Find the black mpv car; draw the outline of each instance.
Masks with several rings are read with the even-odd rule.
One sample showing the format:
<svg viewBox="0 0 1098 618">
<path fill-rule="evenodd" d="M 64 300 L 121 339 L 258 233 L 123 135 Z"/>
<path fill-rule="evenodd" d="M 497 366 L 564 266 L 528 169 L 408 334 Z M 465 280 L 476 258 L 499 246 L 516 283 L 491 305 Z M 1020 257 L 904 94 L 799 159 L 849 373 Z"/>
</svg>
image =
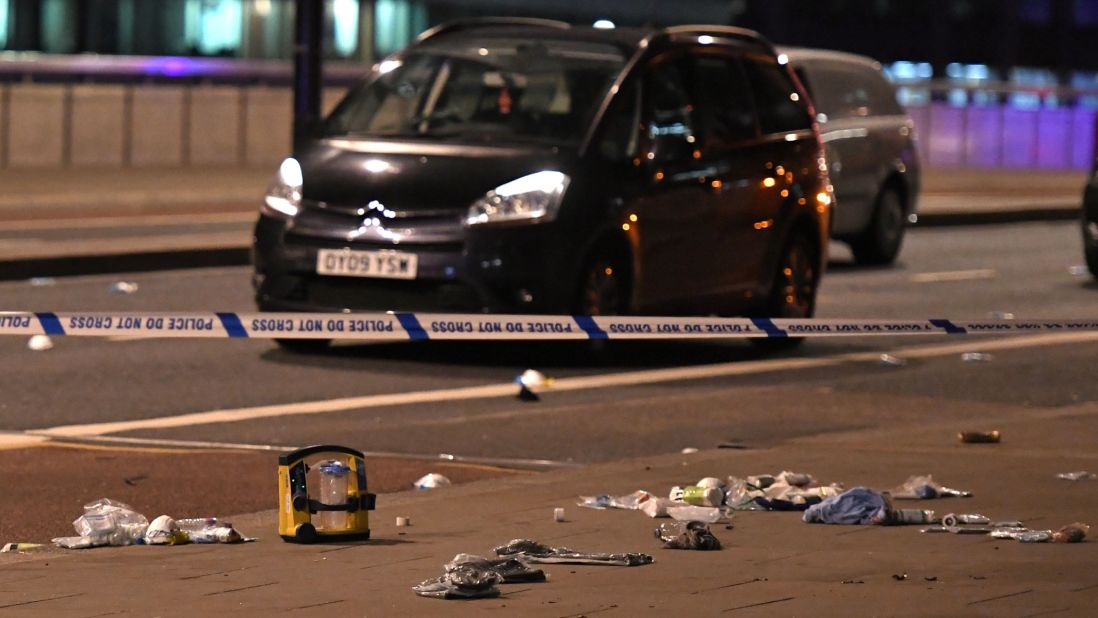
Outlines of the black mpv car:
<svg viewBox="0 0 1098 618">
<path fill-rule="evenodd" d="M 317 137 L 282 165 L 261 209 L 254 246 L 256 298 L 261 311 L 419 311 L 576 314 L 629 313 L 806 317 L 812 315 L 827 248 L 832 193 L 812 106 L 782 57 L 755 32 L 720 26 L 678 27 L 655 31 L 577 27 L 546 20 L 490 19 L 447 24 L 426 32 L 411 47 L 379 64 L 331 113 Z"/>
</svg>

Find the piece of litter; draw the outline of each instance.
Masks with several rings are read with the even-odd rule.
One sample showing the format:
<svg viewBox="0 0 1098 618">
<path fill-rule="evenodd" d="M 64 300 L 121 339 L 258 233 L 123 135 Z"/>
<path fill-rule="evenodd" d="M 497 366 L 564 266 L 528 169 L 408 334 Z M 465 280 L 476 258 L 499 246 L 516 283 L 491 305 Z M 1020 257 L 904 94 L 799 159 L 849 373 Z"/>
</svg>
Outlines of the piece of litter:
<svg viewBox="0 0 1098 618">
<path fill-rule="evenodd" d="M 641 553 L 613 553 L 581 552 L 565 547 L 551 547 L 526 539 L 514 539 L 506 545 L 495 548 L 495 554 L 502 556 L 515 556 L 527 562 L 534 563 L 593 564 L 620 566 L 635 566 L 653 563 L 653 558 L 649 555 Z"/>
<path fill-rule="evenodd" d="M 941 519 L 941 524 L 948 528 L 964 524 L 985 525 L 991 523 L 990 518 L 979 514 L 958 514 L 951 513 L 944 515 Z"/>
<path fill-rule="evenodd" d="M 52 349 L 54 346 L 52 341 L 48 335 L 34 335 L 28 340 L 27 347 L 33 351 L 46 351 Z"/>
<path fill-rule="evenodd" d="M 844 580 L 840 583 L 845 584 L 865 584 L 864 580 Z"/>
<path fill-rule="evenodd" d="M 395 519 L 395 525 L 398 527 L 405 527 L 410 526 L 410 518 L 403 516 L 397 516 Z"/>
<path fill-rule="evenodd" d="M 110 288 L 110 293 L 133 294 L 137 292 L 140 286 L 136 282 L 124 281 L 117 281 L 112 284 Z"/>
<path fill-rule="evenodd" d="M 682 506 L 669 506 L 666 510 L 667 514 L 672 518 L 679 521 L 696 521 L 708 523 L 715 523 L 724 517 L 724 513 L 720 508 L 712 507 L 689 505 Z"/>
<path fill-rule="evenodd" d="M 890 366 L 897 367 L 904 366 L 908 363 L 905 359 L 887 354 L 880 354 L 878 364 L 885 366 Z"/>
<path fill-rule="evenodd" d="M 654 531 L 655 536 L 662 542 L 664 547 L 670 549 L 678 549 L 708 551 L 721 549 L 721 543 L 712 533 L 706 523 L 698 521 L 676 521 L 662 523 Z"/>
<path fill-rule="evenodd" d="M 938 578 L 935 576 L 927 576 L 929 577 L 924 577 L 924 580 L 928 582 L 936 582 Z"/>
<path fill-rule="evenodd" d="M 894 580 L 901 581 L 906 580 L 908 579 L 908 575 L 906 572 L 902 574 L 893 574 L 892 577 Z"/>
<path fill-rule="evenodd" d="M 565 509 L 557 506 L 554 510 L 554 521 L 559 523 L 565 521 Z"/>
<path fill-rule="evenodd" d="M 1088 275 L 1089 271 L 1088 267 L 1085 265 L 1073 265 L 1069 267 L 1068 271 L 1071 275 L 1076 276 L 1084 276 Z"/>
<path fill-rule="evenodd" d="M 687 447 L 682 449 L 681 453 L 684 454 L 693 454 L 699 452 L 699 449 L 692 447 Z"/>
<path fill-rule="evenodd" d="M 988 313 L 988 318 L 993 319 L 1007 320 L 1011 320 L 1015 319 L 1015 314 L 1010 312 L 993 311 Z"/>
<path fill-rule="evenodd" d="M 24 551 L 43 547 L 43 544 L 22 542 L 24 543 L 7 543 L 0 549 L 0 553 L 4 553 Z"/>
<path fill-rule="evenodd" d="M 440 474 L 434 473 L 430 473 L 413 482 L 415 489 L 420 490 L 431 489 L 449 486 L 452 484 L 448 478 Z"/>
<path fill-rule="evenodd" d="M 962 443 L 999 443 L 1001 438 L 1000 432 L 996 429 L 991 431 L 974 431 L 960 432 L 957 436 Z"/>
<path fill-rule="evenodd" d="M 456 459 L 455 455 L 447 453 L 440 453 L 439 455 L 439 459 L 444 460 L 450 461 L 454 461 Z"/>
<path fill-rule="evenodd" d="M 51 277 L 34 277 L 29 280 L 29 284 L 33 287 L 51 287 L 56 285 L 56 280 Z"/>
<path fill-rule="evenodd" d="M 964 362 L 989 362 L 993 360 L 993 355 L 987 353 L 975 352 L 966 352 L 961 355 L 961 360 Z"/>
<path fill-rule="evenodd" d="M 1056 478 L 1064 480 L 1074 481 L 1089 480 L 1093 480 L 1098 479 L 1098 474 L 1086 471 L 1075 471 L 1073 472 L 1060 473 L 1056 474 Z"/>
</svg>

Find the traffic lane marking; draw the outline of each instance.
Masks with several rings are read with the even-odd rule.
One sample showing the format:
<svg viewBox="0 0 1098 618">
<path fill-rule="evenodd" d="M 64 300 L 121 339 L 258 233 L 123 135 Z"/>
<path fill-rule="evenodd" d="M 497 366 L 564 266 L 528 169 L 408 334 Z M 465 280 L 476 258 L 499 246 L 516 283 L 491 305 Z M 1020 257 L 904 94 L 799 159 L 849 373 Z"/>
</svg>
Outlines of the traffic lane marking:
<svg viewBox="0 0 1098 618">
<path fill-rule="evenodd" d="M 0 231 L 56 230 L 60 228 L 77 229 L 143 227 L 171 225 L 194 225 L 216 223 L 253 223 L 257 218 L 257 214 L 249 212 L 245 213 L 214 213 L 202 215 L 153 215 L 126 217 L 114 217 L 43 219 L 6 221 L 0 221 Z"/>
<path fill-rule="evenodd" d="M 48 442 L 47 438 L 40 436 L 30 435 L 23 433 L 18 433 L 0 432 L 0 450 L 5 450 L 18 449 L 41 445 L 42 444 Z"/>
<path fill-rule="evenodd" d="M 515 396 L 517 385 L 508 383 L 445 389 L 353 397 L 232 409 L 226 409 L 136 420 L 66 425 L 27 431 L 32 435 L 54 437 L 96 436 L 129 431 L 163 429 L 236 422 L 295 415 L 328 414 L 350 410 L 476 399 L 485 399 Z M 881 351 L 842 354 L 820 358 L 800 358 L 721 363 L 703 366 L 680 367 L 556 379 L 551 390 L 562 392 L 637 385 L 827 367 L 854 362 L 877 362 Z M 888 353 L 907 358 L 927 358 L 960 354 L 976 347 L 985 352 L 992 351 L 1098 341 L 1098 333 L 1066 333 L 1015 337 L 977 342 L 970 341 L 899 348 Z"/>
<path fill-rule="evenodd" d="M 995 269 L 973 269 L 969 270 L 949 271 L 940 272 L 919 273 L 912 276 L 910 280 L 917 283 L 923 283 L 993 279 L 997 277 L 998 273 Z"/>
</svg>

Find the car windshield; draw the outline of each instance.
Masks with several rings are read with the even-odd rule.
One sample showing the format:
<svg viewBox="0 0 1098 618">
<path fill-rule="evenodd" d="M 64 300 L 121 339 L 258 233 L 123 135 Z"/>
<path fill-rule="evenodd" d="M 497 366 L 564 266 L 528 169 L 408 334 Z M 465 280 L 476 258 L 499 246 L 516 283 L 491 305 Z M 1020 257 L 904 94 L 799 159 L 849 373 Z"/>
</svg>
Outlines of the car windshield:
<svg viewBox="0 0 1098 618">
<path fill-rule="evenodd" d="M 607 90 L 625 63 L 622 53 L 611 45 L 569 41 L 486 38 L 478 40 L 445 41 L 421 46 L 397 60 L 388 60 L 380 64 L 372 79 L 352 91 L 331 114 L 324 125 L 326 136 L 343 136 L 455 138 L 482 141 L 539 140 L 555 143 L 579 143 Z"/>
</svg>

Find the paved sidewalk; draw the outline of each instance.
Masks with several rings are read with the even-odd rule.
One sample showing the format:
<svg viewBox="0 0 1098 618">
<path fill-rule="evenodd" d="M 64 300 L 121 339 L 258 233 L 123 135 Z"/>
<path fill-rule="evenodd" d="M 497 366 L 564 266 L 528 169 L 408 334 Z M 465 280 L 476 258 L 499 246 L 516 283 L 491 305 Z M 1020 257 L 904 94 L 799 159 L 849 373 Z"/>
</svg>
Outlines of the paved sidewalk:
<svg viewBox="0 0 1098 618">
<path fill-rule="evenodd" d="M 1098 524 L 1098 483 L 1055 480 L 1054 473 L 1098 467 L 1098 448 L 1091 437 L 1098 431 L 1098 407 L 1089 405 L 1052 411 L 1012 410 L 978 428 L 939 422 L 917 430 L 860 432 L 815 436 L 767 450 L 716 450 L 635 460 L 531 476 L 479 482 L 440 490 L 383 495 L 372 518 L 372 542 L 305 546 L 284 543 L 275 535 L 276 517 L 273 510 L 232 519 L 243 532 L 260 537 L 259 542 L 240 546 L 135 547 L 0 555 L 0 608 L 6 616 L 95 616 L 113 613 L 166 616 L 297 613 L 383 616 L 503 614 L 529 616 L 625 615 L 957 615 L 1022 616 L 1042 614 L 1088 615 L 1098 601 L 1098 579 L 1093 572 L 1098 543 L 1033 545 L 972 535 L 920 534 L 919 527 L 831 526 L 802 524 L 797 513 L 740 513 L 714 528 L 725 549 L 710 553 L 662 550 L 651 534 L 657 522 L 638 512 L 589 510 L 574 506 L 577 495 L 628 493 L 641 487 L 660 493 L 702 477 L 795 471 L 810 472 L 822 481 L 889 489 L 911 474 L 933 473 L 942 484 L 974 491 L 974 498 L 902 503 L 906 507 L 985 514 L 996 519 L 1021 519 L 1035 528 L 1055 528 L 1078 520 Z M 590 551 L 639 551 L 655 555 L 655 564 L 630 568 L 546 564 L 548 583 L 504 585 L 502 598 L 461 602 L 416 598 L 409 586 L 441 573 L 441 565 L 460 552 L 488 555 L 493 547 L 519 537 Z M 999 428 L 1004 437 L 999 445 L 958 445 L 957 430 Z M 553 522 L 553 508 L 565 507 L 566 523 Z M 411 517 L 412 527 L 395 528 L 396 516 Z"/>
</svg>

